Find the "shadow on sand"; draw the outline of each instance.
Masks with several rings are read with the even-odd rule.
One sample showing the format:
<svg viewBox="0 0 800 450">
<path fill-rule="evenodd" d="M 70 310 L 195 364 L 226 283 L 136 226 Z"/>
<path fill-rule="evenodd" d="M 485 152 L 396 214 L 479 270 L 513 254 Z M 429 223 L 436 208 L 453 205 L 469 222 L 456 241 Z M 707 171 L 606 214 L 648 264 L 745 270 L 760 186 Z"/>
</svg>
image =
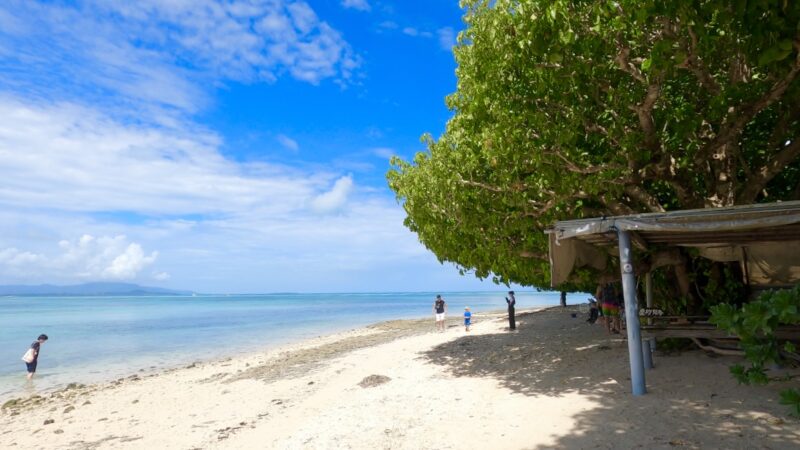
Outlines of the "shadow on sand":
<svg viewBox="0 0 800 450">
<path fill-rule="evenodd" d="M 738 386 L 726 368 L 735 361 L 734 357 L 712 358 L 696 350 L 669 357 L 656 355 L 656 369 L 647 371 L 648 394 L 637 398 L 631 395 L 626 341 L 618 336 L 608 336 L 601 326 L 586 324 L 584 314 L 572 319 L 570 313 L 579 311 L 574 307 L 563 310 L 559 308 L 519 316 L 518 331 L 465 336 L 438 346 L 423 354 L 422 358 L 443 367 L 455 377 L 488 377 L 496 380 L 509 391 L 531 397 L 531 408 L 536 408 L 536 396 L 556 397 L 577 393 L 588 399 L 587 406 L 568 419 L 572 421 L 569 434 L 552 436 L 557 448 L 755 448 L 796 448 L 800 448 L 800 421 L 788 416 L 788 409 L 778 403 L 778 391 L 786 386 L 753 387 Z"/>
</svg>

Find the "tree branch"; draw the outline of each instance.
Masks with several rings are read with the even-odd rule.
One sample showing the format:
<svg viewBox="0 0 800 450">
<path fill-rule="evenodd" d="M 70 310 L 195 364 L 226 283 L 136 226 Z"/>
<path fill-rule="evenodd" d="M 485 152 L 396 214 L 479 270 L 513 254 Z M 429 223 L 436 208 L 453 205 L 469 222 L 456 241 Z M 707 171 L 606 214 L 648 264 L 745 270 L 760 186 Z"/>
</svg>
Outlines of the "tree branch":
<svg viewBox="0 0 800 450">
<path fill-rule="evenodd" d="M 630 107 L 637 114 L 640 126 L 645 136 L 645 147 L 655 153 L 660 147 L 660 145 L 652 115 L 653 109 L 661 91 L 661 85 L 663 80 L 660 76 L 648 85 L 644 99 L 639 105 Z"/>
<path fill-rule="evenodd" d="M 700 84 L 713 95 L 718 95 L 721 91 L 720 87 L 698 55 L 697 46 L 698 48 L 698 38 L 693 28 L 688 26 L 688 33 L 690 37 L 690 41 L 687 47 L 688 54 L 685 61 L 677 67 L 686 69 L 693 73 Z"/>
<path fill-rule="evenodd" d="M 586 167 L 581 167 L 569 159 L 557 149 L 554 149 L 549 151 L 543 152 L 557 157 L 563 161 L 567 170 L 571 172 L 584 175 L 588 175 L 606 171 L 612 169 L 620 169 L 621 167 L 611 164 L 603 164 Z"/>
<path fill-rule="evenodd" d="M 743 189 L 737 198 L 737 203 L 742 204 L 750 203 L 754 202 L 758 195 L 771 180 L 776 176 L 790 163 L 800 156 L 800 139 L 795 139 L 789 145 L 785 145 L 772 159 L 756 171 L 753 177 L 749 178 L 745 184 Z"/>
<path fill-rule="evenodd" d="M 664 208 L 656 198 L 647 192 L 639 185 L 629 185 L 625 187 L 625 193 L 635 200 L 644 205 L 652 212 L 665 212 Z"/>
<path fill-rule="evenodd" d="M 771 105 L 781 97 L 786 90 L 797 77 L 800 72 L 800 41 L 795 41 L 794 45 L 797 52 L 797 56 L 793 65 L 789 72 L 781 79 L 774 83 L 770 89 L 758 99 L 752 103 L 741 108 L 738 115 L 733 107 L 725 123 L 720 131 L 711 142 L 706 145 L 703 151 L 698 152 L 695 158 L 695 164 L 702 164 L 712 155 L 732 140 L 736 138 L 747 123 L 751 121 L 755 115 Z"/>
<path fill-rule="evenodd" d="M 621 38 L 618 36 L 617 41 L 621 51 L 616 55 L 615 61 L 621 70 L 629 74 L 635 79 L 644 84 L 648 83 L 640 69 L 629 61 L 629 57 L 631 49 L 622 43 Z"/>
</svg>

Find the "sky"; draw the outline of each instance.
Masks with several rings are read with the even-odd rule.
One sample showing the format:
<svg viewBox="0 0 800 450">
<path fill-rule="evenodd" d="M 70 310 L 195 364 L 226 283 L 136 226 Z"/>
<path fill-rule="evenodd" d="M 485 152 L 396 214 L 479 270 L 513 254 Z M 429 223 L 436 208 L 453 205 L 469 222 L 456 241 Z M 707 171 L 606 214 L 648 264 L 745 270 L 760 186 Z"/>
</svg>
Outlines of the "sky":
<svg viewBox="0 0 800 450">
<path fill-rule="evenodd" d="M 499 289 L 438 261 L 402 223 L 406 215 L 385 182 L 392 154 L 408 159 L 424 148 L 419 137 L 427 131 L 438 137 L 450 115 L 443 98 L 455 90 L 455 64 L 451 50 L 462 24 L 458 0 L 140 0 L 133 2 L 106 0 L 59 1 L 3 0 L 0 13 L 0 284 L 70 284 L 93 281 L 119 281 L 212 293 L 416 291 Z"/>
</svg>

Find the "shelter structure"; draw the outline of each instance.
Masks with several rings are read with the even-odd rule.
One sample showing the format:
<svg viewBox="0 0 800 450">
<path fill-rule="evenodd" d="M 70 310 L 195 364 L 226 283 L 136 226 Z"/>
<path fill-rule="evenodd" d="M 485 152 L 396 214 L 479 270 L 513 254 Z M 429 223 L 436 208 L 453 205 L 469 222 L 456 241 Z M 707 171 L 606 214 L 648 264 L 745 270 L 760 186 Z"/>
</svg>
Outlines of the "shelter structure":
<svg viewBox="0 0 800 450">
<path fill-rule="evenodd" d="M 561 221 L 545 232 L 549 235 L 549 254 L 551 269 L 551 285 L 555 287 L 568 280 L 573 271 L 582 267 L 590 267 L 602 272 L 608 271 L 613 259 L 618 259 L 623 291 L 633 395 L 642 395 L 646 393 L 644 366 L 650 363 L 650 345 L 642 346 L 638 314 L 639 304 L 637 298 L 636 277 L 644 275 L 647 306 L 652 308 L 652 289 L 650 272 L 657 267 L 676 263 L 680 247 L 696 249 L 702 257 L 715 261 L 737 262 L 741 265 L 747 285 L 765 287 L 780 287 L 796 284 L 800 279 L 800 201 L 793 201 L 720 208 L 714 208 Z M 639 262 L 640 268 L 635 267 L 633 248 L 648 252 L 649 260 Z"/>
</svg>

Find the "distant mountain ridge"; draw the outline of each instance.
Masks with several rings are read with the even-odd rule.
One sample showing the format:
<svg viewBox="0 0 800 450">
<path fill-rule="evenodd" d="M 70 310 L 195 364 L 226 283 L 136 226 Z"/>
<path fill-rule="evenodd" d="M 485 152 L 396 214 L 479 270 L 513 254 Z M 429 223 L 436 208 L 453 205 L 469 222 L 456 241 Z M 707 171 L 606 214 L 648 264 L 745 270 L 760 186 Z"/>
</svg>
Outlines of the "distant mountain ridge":
<svg viewBox="0 0 800 450">
<path fill-rule="evenodd" d="M 154 287 L 142 286 L 130 283 L 95 282 L 75 285 L 60 286 L 48 284 L 36 285 L 10 285 L 0 286 L 0 295 L 32 296 L 37 295 L 70 296 L 119 295 L 193 295 L 192 291 L 183 291 Z"/>
</svg>

